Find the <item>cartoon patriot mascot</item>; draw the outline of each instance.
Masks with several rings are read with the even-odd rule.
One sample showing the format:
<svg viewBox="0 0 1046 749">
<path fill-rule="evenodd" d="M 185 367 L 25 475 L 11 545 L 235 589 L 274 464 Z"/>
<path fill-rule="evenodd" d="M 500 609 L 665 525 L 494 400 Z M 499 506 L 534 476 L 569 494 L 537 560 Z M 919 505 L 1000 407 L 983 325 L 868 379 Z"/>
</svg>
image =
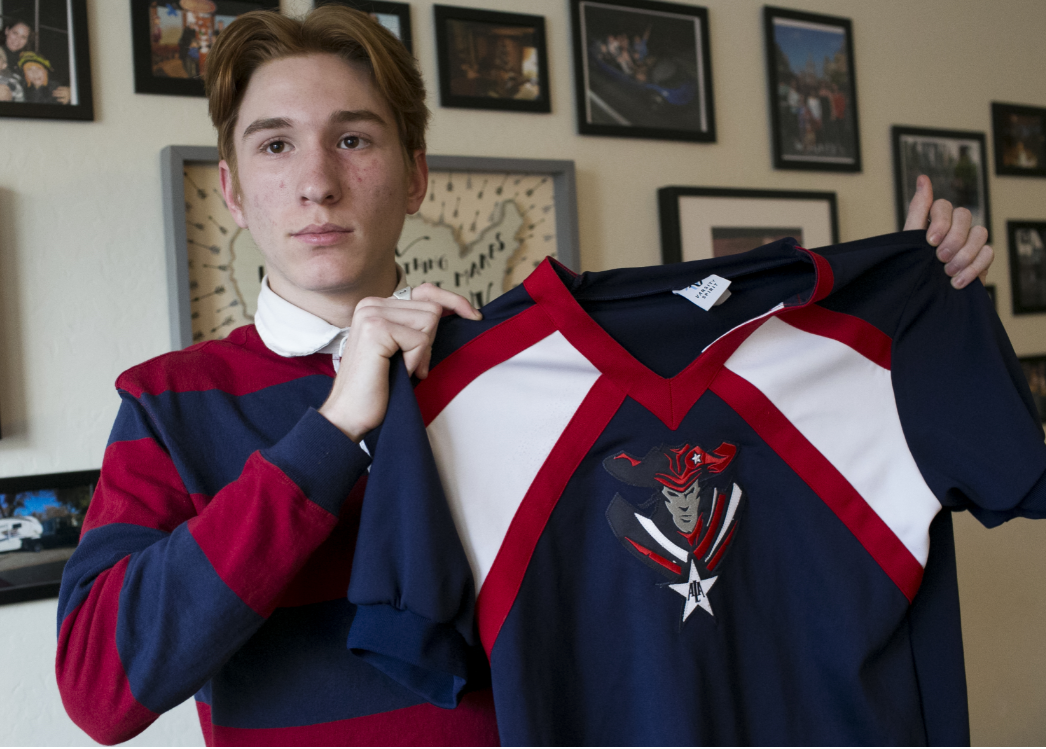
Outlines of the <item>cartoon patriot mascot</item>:
<svg viewBox="0 0 1046 749">
<path fill-rule="evenodd" d="M 605 513 L 615 536 L 635 558 L 673 581 L 664 585 L 684 598 L 680 628 L 698 607 L 714 616 L 708 594 L 718 577 L 716 571 L 733 540 L 744 501 L 743 491 L 736 483 L 717 482 L 726 486 L 709 486 L 713 478 L 729 466 L 737 451 L 736 446 L 725 442 L 710 452 L 690 443 L 674 447 L 660 446 L 653 448 L 641 459 L 622 452 L 606 458 L 602 465 L 614 477 L 631 486 L 653 488 L 659 490 L 638 509 L 617 493 Z"/>
</svg>

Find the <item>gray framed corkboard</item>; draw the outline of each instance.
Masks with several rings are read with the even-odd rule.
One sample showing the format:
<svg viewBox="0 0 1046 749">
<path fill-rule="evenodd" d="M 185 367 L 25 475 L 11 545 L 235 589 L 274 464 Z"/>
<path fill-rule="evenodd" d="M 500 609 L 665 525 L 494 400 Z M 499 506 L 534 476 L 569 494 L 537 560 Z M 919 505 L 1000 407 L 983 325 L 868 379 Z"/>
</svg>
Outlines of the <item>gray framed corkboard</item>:
<svg viewBox="0 0 1046 749">
<path fill-rule="evenodd" d="M 429 189 L 420 211 L 407 219 L 395 254 L 413 286 L 429 281 L 458 292 L 480 306 L 522 282 L 547 254 L 574 270 L 580 270 L 575 173 L 573 161 L 429 155 Z M 215 147 L 167 146 L 161 154 L 171 340 L 175 350 L 207 339 L 222 338 L 236 327 L 253 322 L 254 308 L 264 270 L 264 260 L 247 231 L 236 226 L 222 199 L 218 179 L 218 153 Z"/>
</svg>

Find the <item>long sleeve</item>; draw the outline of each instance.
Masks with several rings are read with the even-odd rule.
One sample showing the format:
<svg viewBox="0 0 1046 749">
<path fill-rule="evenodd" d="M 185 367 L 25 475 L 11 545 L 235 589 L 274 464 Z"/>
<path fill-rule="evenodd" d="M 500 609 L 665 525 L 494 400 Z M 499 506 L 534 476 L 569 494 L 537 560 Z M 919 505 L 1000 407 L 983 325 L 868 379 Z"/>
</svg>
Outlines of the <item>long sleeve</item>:
<svg viewBox="0 0 1046 749">
<path fill-rule="evenodd" d="M 159 423 L 156 410 L 138 394 L 121 390 L 122 404 L 104 457 L 101 477 L 85 522 L 80 545 L 66 566 L 60 594 L 56 670 L 62 699 L 71 718 L 95 740 L 108 744 L 125 741 L 145 729 L 158 715 L 192 696 L 263 624 L 296 574 L 337 525 L 340 508 L 369 462 L 364 452 L 311 408 L 283 436 L 242 458 L 243 441 L 213 433 L 214 415 L 223 405 L 205 406 L 207 417 L 197 431 Z M 207 460 L 226 471 L 238 471 L 212 495 L 186 478 L 183 442 L 206 446 Z M 187 413 L 202 407 L 195 403 L 180 405 Z M 183 412 L 171 418 L 191 422 Z"/>
</svg>

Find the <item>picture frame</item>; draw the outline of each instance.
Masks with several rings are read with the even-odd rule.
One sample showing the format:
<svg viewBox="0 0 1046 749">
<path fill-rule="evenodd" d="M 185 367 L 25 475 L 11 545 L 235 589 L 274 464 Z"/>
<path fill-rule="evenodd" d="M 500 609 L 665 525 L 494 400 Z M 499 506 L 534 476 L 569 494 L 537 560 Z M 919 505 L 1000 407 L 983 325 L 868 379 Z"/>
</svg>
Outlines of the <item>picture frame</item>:
<svg viewBox="0 0 1046 749">
<path fill-rule="evenodd" d="M 210 48 L 225 26 L 240 15 L 253 10 L 278 9 L 278 0 L 130 0 L 135 93 L 198 97 L 205 97 L 203 74 Z"/>
<path fill-rule="evenodd" d="M 545 24 L 544 16 L 434 5 L 433 9 L 435 22 L 441 106 L 447 107 L 539 113 L 551 112 Z"/>
<path fill-rule="evenodd" d="M 1046 355 L 1035 355 L 1031 356 L 1019 357 L 1020 364 L 1026 378 L 1041 421 L 1046 425 Z"/>
<path fill-rule="evenodd" d="M 58 596 L 64 566 L 78 544 L 83 521 L 100 474 L 99 469 L 53 474 L 0 478 L 0 605 Z"/>
<path fill-rule="evenodd" d="M 791 9 L 765 6 L 763 16 L 769 102 L 771 116 L 773 165 L 777 169 L 855 172 L 863 170 L 857 102 L 855 62 L 852 22 L 849 18 L 802 12 Z"/>
<path fill-rule="evenodd" d="M 1011 288 L 1012 308 L 1014 316 L 1046 312 L 1046 221 L 1030 221 L 1012 220 L 1007 222 L 1007 232 Z"/>
<path fill-rule="evenodd" d="M 410 4 L 401 2 L 390 2 L 386 0 L 316 0 L 315 6 L 338 4 L 353 8 L 369 14 L 402 42 L 409 52 L 413 53 L 412 29 L 410 11 Z"/>
<path fill-rule="evenodd" d="M 717 141 L 713 91 L 708 13 L 705 7 L 647 0 L 571 0 L 572 29 L 578 133 L 588 135 L 700 142 Z"/>
<path fill-rule="evenodd" d="M 966 207 L 973 215 L 973 224 L 984 226 L 988 231 L 991 242 L 991 226 L 985 134 L 981 132 L 939 129 L 894 125 L 891 129 L 892 149 L 894 164 L 895 201 L 898 230 L 904 227 L 910 202 L 915 193 L 916 179 L 920 174 L 926 174 L 931 180 L 935 199 L 945 198 L 955 207 Z"/>
<path fill-rule="evenodd" d="M 995 175 L 1002 176 L 1046 177 L 1046 108 L 1023 105 L 992 102 L 993 144 L 995 167 Z"/>
<path fill-rule="evenodd" d="M 835 192 L 770 190 L 704 187 L 671 186 L 658 189 L 658 194 L 663 264 L 727 256 L 753 249 L 786 236 L 793 236 L 802 247 L 814 248 L 839 243 L 837 198 Z"/>
<path fill-rule="evenodd" d="M 429 281 L 458 292 L 480 306 L 521 282 L 548 254 L 573 270 L 580 270 L 575 168 L 573 161 L 428 155 L 429 189 L 421 208 L 406 220 L 396 254 L 411 286 Z M 253 322 L 254 307 L 264 271 L 264 259 L 246 230 L 236 226 L 222 199 L 218 185 L 218 148 L 194 146 L 167 146 L 161 153 L 171 346 L 176 349 L 225 335 L 236 327 Z"/>
<path fill-rule="evenodd" d="M 1 4 L 0 13 L 3 32 L 0 77 L 0 117 L 89 121 L 94 120 L 92 80 L 89 48 L 86 0 L 17 0 Z"/>
</svg>

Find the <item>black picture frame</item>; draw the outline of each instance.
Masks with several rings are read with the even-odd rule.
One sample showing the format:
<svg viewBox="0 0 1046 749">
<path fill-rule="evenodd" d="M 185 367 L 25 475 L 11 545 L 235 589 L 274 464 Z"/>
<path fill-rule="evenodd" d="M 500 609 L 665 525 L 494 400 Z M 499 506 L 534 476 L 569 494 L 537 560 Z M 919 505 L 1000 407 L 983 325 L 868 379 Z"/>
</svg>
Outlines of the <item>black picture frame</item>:
<svg viewBox="0 0 1046 749">
<path fill-rule="evenodd" d="M 0 101 L 0 117 L 92 121 L 94 117 L 86 0 L 73 0 L 68 6 L 65 0 L 9 0 L 3 4 L 2 26 L 4 30 L 23 24 L 30 30 L 25 46 L 15 52 L 8 52 L 5 35 L 0 41 L 3 46 L 5 85 L 11 95 L 11 101 Z M 20 61 L 36 62 L 33 75 L 38 67 L 46 73 L 50 102 L 26 101 L 39 95 L 30 88 L 24 77 L 24 67 L 16 73 L 13 69 Z M 57 102 L 68 92 L 69 104 Z M 34 55 L 36 59 L 28 60 L 28 54 Z"/>
<path fill-rule="evenodd" d="M 717 137 L 712 79 L 708 11 L 705 7 L 647 0 L 571 0 L 572 29 L 578 133 L 588 135 L 715 143 Z M 622 44 L 621 37 L 632 40 L 630 44 Z"/>
<path fill-rule="evenodd" d="M 384 0 L 316 0 L 315 7 L 334 4 L 342 5 L 368 13 L 402 42 L 409 52 L 413 53 L 412 30 L 409 3 L 391 2 Z"/>
<path fill-rule="evenodd" d="M 1046 312 L 1046 220 L 1007 220 L 1007 233 L 1011 287 L 1012 309 L 1014 315 L 1036 314 Z"/>
<path fill-rule="evenodd" d="M 223 27 L 233 18 L 253 10 L 278 9 L 278 0 L 130 0 L 135 93 L 198 97 L 206 97 L 202 75 L 210 45 Z M 183 7 L 182 2 L 211 6 L 215 7 L 214 12 L 194 12 Z M 179 24 L 182 28 L 181 34 L 176 30 Z M 187 35 L 190 28 L 194 35 Z"/>
<path fill-rule="evenodd" d="M 676 186 L 669 186 L 658 189 L 659 214 L 663 264 L 704 259 L 746 251 L 786 236 L 793 236 L 802 246 L 811 248 L 839 243 L 837 197 L 835 192 Z"/>
<path fill-rule="evenodd" d="M 99 469 L 73 472 L 5 478 L 0 479 L 0 605 L 57 596 L 65 564 L 78 543 L 84 518 L 100 474 Z M 39 509 L 26 512 L 31 506 Z"/>
<path fill-rule="evenodd" d="M 995 164 L 995 175 L 1002 176 L 1046 177 L 1046 108 L 1023 105 L 992 102 L 993 147 Z"/>
<path fill-rule="evenodd" d="M 441 107 L 539 113 L 551 113 L 545 22 L 543 16 L 433 5 L 436 35 Z M 493 62 L 500 54 L 504 59 L 500 67 L 495 67 Z"/>
<path fill-rule="evenodd" d="M 1046 425 L 1046 355 L 1033 355 L 1033 356 L 1018 357 L 1041 420 Z"/>
<path fill-rule="evenodd" d="M 764 31 L 773 160 L 775 169 L 853 172 L 863 171 L 856 89 L 856 77 L 852 22 L 849 18 L 803 12 L 764 5 Z"/>
<path fill-rule="evenodd" d="M 894 125 L 891 130 L 894 171 L 895 203 L 898 229 L 903 228 L 911 199 L 915 193 L 916 178 L 922 173 L 930 177 L 933 187 L 934 197 L 947 199 L 956 207 L 965 207 L 973 213 L 973 224 L 986 227 L 991 242 L 991 224 L 988 182 L 988 165 L 984 132 L 915 127 Z"/>
</svg>

